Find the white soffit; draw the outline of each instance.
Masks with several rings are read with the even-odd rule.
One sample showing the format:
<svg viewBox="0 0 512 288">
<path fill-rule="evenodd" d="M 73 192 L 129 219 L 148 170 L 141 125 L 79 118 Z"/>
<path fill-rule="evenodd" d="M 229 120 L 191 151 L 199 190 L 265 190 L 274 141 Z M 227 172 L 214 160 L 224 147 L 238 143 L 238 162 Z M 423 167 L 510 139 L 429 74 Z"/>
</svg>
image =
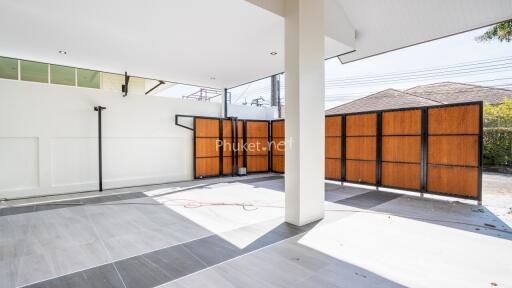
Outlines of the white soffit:
<svg viewBox="0 0 512 288">
<path fill-rule="evenodd" d="M 512 0 L 370 0 L 337 0 L 342 6 L 348 18 L 356 30 L 356 38 L 355 51 L 338 57 L 341 62 L 345 63 L 421 43 L 483 27 L 507 20 L 512 19 Z"/>
<path fill-rule="evenodd" d="M 132 1 L 113 0 L 105 1 L 96 0 L 82 1 L 55 0 L 0 0 L 0 56 L 6 56 L 118 73 L 128 71 L 130 75 L 220 88 L 231 87 L 275 74 L 284 71 L 284 19 L 282 14 L 284 2 L 280 0 L 158 0 Z M 326 58 L 348 53 L 339 58 L 343 61 L 351 61 L 403 47 L 495 23 L 512 17 L 512 0 L 326 0 Z M 58 54 L 59 49 L 67 51 L 67 55 Z M 277 52 L 277 56 L 271 56 L 269 52 Z"/>
</svg>

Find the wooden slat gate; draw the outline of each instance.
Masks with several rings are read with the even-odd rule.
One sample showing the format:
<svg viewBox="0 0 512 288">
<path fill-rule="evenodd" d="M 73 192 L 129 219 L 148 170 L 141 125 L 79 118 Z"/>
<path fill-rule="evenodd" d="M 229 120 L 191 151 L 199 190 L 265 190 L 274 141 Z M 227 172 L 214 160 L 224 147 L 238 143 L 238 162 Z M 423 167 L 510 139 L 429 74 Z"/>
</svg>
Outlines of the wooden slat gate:
<svg viewBox="0 0 512 288">
<path fill-rule="evenodd" d="M 218 148 L 223 135 L 222 131 L 221 120 L 216 118 L 196 117 L 194 119 L 194 177 L 197 178 L 220 176 L 222 170 L 223 161 L 220 160 L 223 159 L 222 150 Z"/>
<path fill-rule="evenodd" d="M 325 179 L 414 191 L 477 200 L 481 201 L 483 107 L 482 101 L 446 105 L 334 115 L 327 116 L 325 120 Z M 285 124 L 284 120 L 267 121 L 263 120 L 244 120 L 186 116 L 194 118 L 194 177 L 198 178 L 228 175 L 235 175 L 238 167 L 246 167 L 248 173 L 273 171 L 284 174 L 284 154 Z"/>
<path fill-rule="evenodd" d="M 325 179 L 352 183 L 373 185 L 379 187 L 393 188 L 481 201 L 482 193 L 481 181 L 482 173 L 483 102 L 472 102 L 445 105 L 333 115 L 325 116 Z M 284 151 L 277 151 L 272 150 L 272 171 L 284 173 Z M 272 141 L 284 139 L 284 120 L 272 121 Z"/>
<path fill-rule="evenodd" d="M 338 180 L 342 178 L 342 161 L 341 163 L 342 148 L 345 145 L 342 145 L 342 128 L 344 117 L 340 115 L 334 116 L 327 116 L 325 119 L 325 178 L 331 180 Z"/>
<path fill-rule="evenodd" d="M 238 167 L 247 167 L 247 173 L 268 172 L 270 171 L 270 121 L 262 120 L 242 120 L 235 118 L 221 118 L 181 115 L 176 115 L 176 124 L 179 117 L 193 117 L 193 128 L 187 127 L 183 125 L 178 125 L 194 131 L 194 178 L 216 177 L 237 174 Z"/>
<path fill-rule="evenodd" d="M 285 133 L 284 120 L 275 120 L 271 122 L 271 165 L 271 171 L 277 173 L 284 173 L 284 167 L 285 169 L 284 160 L 285 143 L 284 141 Z"/>
<path fill-rule="evenodd" d="M 270 172 L 270 144 L 269 146 L 270 138 L 270 121 L 262 120 L 244 120 L 246 145 L 244 150 L 246 157 L 246 165 L 248 173 L 263 172 Z"/>
</svg>

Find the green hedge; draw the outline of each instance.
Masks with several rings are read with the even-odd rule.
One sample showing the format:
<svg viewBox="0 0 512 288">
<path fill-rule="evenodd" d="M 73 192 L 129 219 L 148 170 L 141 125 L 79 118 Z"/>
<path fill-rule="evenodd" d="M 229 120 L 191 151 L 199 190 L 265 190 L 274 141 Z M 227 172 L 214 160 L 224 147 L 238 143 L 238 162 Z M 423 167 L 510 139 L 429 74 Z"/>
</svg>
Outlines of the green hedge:
<svg viewBox="0 0 512 288">
<path fill-rule="evenodd" d="M 483 155 L 484 165 L 503 165 L 512 166 L 512 128 L 484 128 L 484 133 L 483 140 L 484 144 Z"/>
</svg>

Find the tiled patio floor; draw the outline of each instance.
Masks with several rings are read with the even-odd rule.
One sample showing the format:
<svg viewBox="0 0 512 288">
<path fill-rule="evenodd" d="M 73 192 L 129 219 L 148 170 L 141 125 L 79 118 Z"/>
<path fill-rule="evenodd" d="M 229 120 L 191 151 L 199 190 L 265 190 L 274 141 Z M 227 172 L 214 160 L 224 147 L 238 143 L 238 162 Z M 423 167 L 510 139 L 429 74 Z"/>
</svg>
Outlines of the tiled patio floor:
<svg viewBox="0 0 512 288">
<path fill-rule="evenodd" d="M 322 221 L 301 227 L 284 223 L 284 185 L 281 176 L 260 176 L 254 177 L 214 179 L 126 189 L 124 194 L 69 200 L 50 204 L 0 209 L 0 287 L 120 287 L 135 288 L 158 287 L 428 287 L 488 287 L 494 283 L 502 287 L 512 287 L 512 265 L 507 255 L 512 255 L 512 231 L 501 215 L 495 215 L 487 208 L 465 203 L 438 200 L 326 183 L 326 216 Z"/>
</svg>

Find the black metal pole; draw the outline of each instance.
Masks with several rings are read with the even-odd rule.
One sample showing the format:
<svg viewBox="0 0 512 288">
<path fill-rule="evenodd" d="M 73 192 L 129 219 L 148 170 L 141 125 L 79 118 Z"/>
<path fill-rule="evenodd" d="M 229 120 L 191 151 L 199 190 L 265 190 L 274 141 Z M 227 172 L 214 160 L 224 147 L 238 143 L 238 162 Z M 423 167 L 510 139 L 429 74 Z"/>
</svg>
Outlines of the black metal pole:
<svg viewBox="0 0 512 288">
<path fill-rule="evenodd" d="M 278 118 L 282 118 L 281 111 L 280 91 L 280 76 L 281 75 L 278 74 L 271 76 L 271 106 L 277 106 L 278 110 Z"/>
<path fill-rule="evenodd" d="M 423 198 L 423 194 L 427 192 L 428 189 L 427 184 L 428 159 L 428 108 L 422 108 L 421 111 L 421 150 L 421 180 L 420 178 L 421 186 L 421 195 Z"/>
<path fill-rule="evenodd" d="M 103 191 L 102 174 L 102 128 L 101 111 L 107 108 L 105 107 L 99 106 L 95 106 L 93 110 L 98 112 L 98 152 L 99 178 L 99 191 Z"/>
<path fill-rule="evenodd" d="M 222 119 L 219 119 L 219 139 L 221 144 L 219 154 L 219 169 L 220 171 L 219 176 L 223 176 L 224 174 L 223 170 L 224 150 L 223 128 L 224 124 L 224 119 L 220 118 Z"/>
<path fill-rule="evenodd" d="M 342 147 L 341 156 L 341 181 L 346 181 L 346 170 L 347 172 L 346 165 L 346 115 L 342 115 L 342 124 L 341 149 Z"/>
<path fill-rule="evenodd" d="M 483 130 L 484 121 L 483 102 L 482 100 L 479 104 L 479 130 L 478 143 L 479 141 L 478 150 L 478 190 L 477 203 L 478 205 L 482 205 L 482 184 L 483 162 L 483 134 L 484 128 Z"/>
<path fill-rule="evenodd" d="M 377 129 L 376 142 L 377 146 L 376 157 L 376 183 L 377 191 L 379 188 L 382 184 L 381 178 L 382 168 L 382 112 L 377 112 Z"/>
<path fill-rule="evenodd" d="M 224 118 L 228 118 L 229 117 L 228 110 L 228 93 L 226 88 L 225 87 L 223 95 L 224 101 Z"/>
</svg>

